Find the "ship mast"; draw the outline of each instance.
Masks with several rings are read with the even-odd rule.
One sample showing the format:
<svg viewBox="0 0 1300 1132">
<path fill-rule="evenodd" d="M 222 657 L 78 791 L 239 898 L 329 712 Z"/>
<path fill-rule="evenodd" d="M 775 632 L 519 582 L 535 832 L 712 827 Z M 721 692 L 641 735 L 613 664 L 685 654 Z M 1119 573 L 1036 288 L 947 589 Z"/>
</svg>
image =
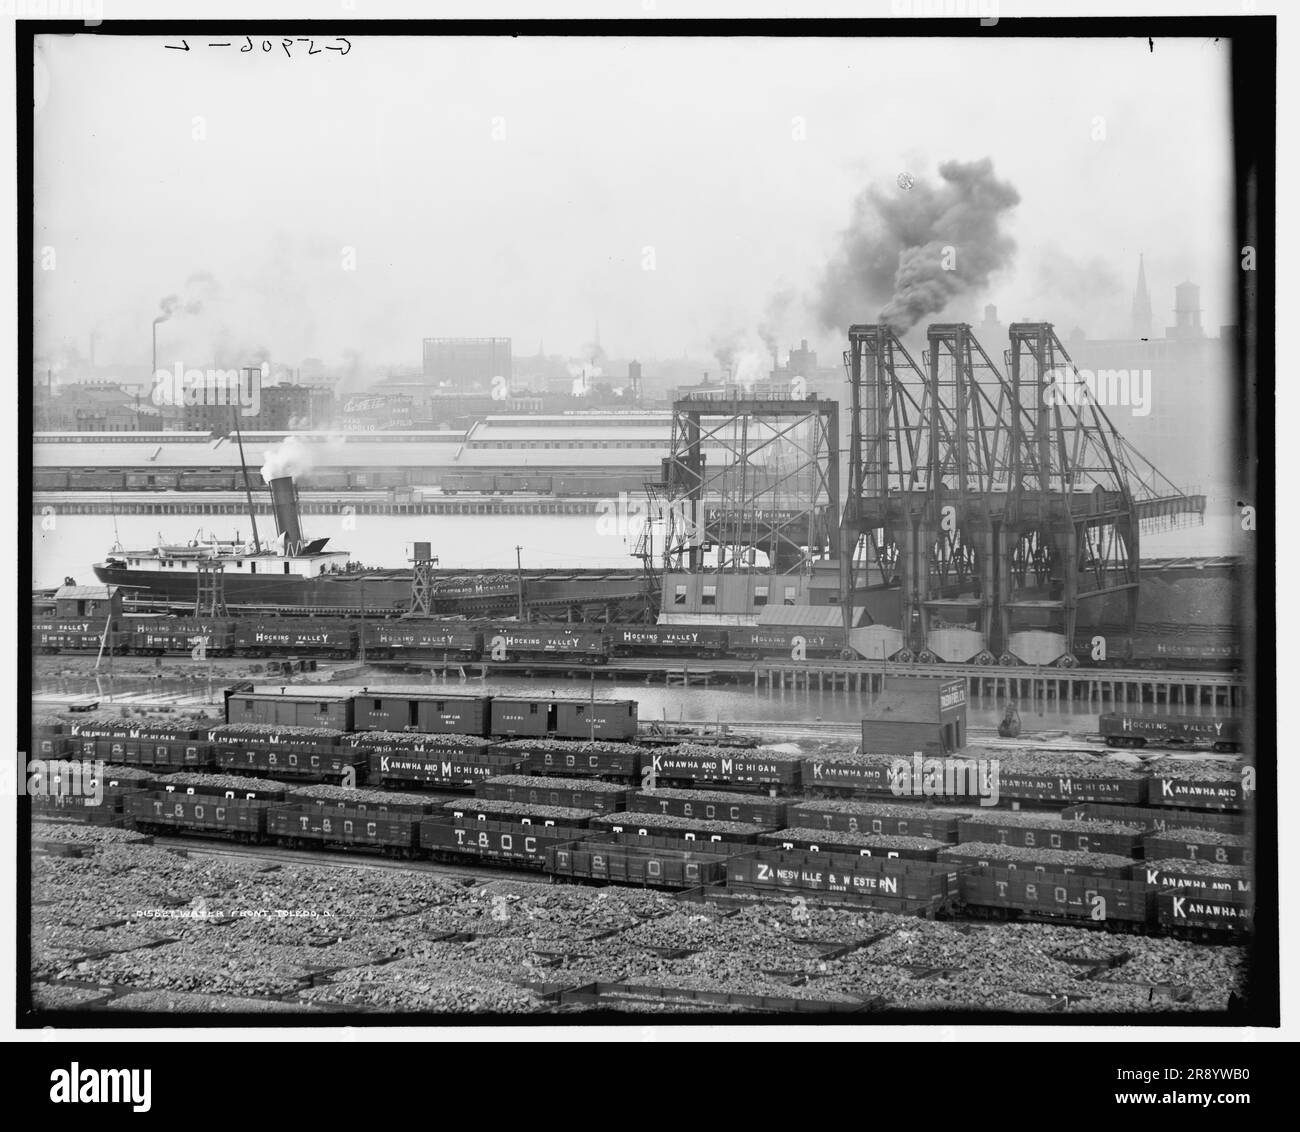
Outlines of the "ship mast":
<svg viewBox="0 0 1300 1132">
<path fill-rule="evenodd" d="M 251 491 L 251 487 L 246 466 L 238 417 L 238 406 L 232 406 L 232 413 L 234 420 L 235 435 L 239 451 L 241 468 L 250 519 L 252 524 L 253 538 L 256 554 L 261 552 Z"/>
</svg>

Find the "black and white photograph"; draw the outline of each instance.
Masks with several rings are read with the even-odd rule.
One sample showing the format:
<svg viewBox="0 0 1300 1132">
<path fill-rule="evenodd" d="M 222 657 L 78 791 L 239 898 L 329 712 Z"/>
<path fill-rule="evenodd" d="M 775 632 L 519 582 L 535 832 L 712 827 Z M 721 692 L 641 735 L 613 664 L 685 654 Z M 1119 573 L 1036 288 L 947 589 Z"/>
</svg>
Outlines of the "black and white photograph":
<svg viewBox="0 0 1300 1132">
<path fill-rule="evenodd" d="M 927 1026 L 935 1040 L 967 1041 L 969 1027 L 1248 1029 L 1278 1025 L 1278 785 L 1272 424 L 1276 21 L 1271 16 L 1033 21 L 986 3 L 861 5 L 850 20 L 705 21 L 641 0 L 595 24 L 404 22 L 346 3 L 295 24 L 274 10 L 245 25 L 214 10 L 157 23 L 56 5 L 16 25 L 18 144 L 17 1026 L 98 1031 L 240 1027 L 269 1040 L 279 1027 L 549 1027 L 590 1041 L 590 1027 L 662 1028 Z M 75 1064 L 50 1099 L 104 1099 Z"/>
</svg>

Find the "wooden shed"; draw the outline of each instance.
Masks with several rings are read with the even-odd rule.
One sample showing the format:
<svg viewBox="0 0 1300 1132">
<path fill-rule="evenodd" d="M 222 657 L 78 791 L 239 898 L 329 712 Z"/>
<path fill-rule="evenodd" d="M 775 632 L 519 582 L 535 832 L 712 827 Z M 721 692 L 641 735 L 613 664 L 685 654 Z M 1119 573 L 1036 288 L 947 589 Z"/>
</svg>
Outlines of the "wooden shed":
<svg viewBox="0 0 1300 1132">
<path fill-rule="evenodd" d="M 927 756 L 941 756 L 958 752 L 967 742 L 967 702 L 965 681 L 961 678 L 951 679 L 920 677 L 887 677 L 883 692 L 866 708 L 862 725 L 862 749 L 864 753 L 910 755 L 918 751 Z"/>
</svg>

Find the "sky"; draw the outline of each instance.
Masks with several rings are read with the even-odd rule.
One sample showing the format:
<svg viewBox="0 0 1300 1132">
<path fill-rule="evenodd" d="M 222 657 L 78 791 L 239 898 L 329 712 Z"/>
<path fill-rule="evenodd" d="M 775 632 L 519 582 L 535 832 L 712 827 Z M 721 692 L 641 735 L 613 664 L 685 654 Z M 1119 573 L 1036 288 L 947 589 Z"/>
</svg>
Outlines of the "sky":
<svg viewBox="0 0 1300 1132">
<path fill-rule="evenodd" d="M 1157 331 L 1172 322 L 1173 285 L 1189 278 L 1200 283 L 1206 328 L 1234 322 L 1231 287 L 1235 262 L 1226 44 L 1200 40 L 1080 40 L 594 39 L 354 38 L 349 51 L 240 51 L 241 36 L 190 37 L 190 52 L 165 50 L 166 38 L 46 36 L 38 45 L 35 128 L 36 355 L 57 365 L 68 342 L 104 363 L 149 365 L 150 329 L 165 296 L 178 296 L 177 312 L 159 327 L 159 364 L 205 365 L 243 358 L 419 365 L 422 337 L 509 335 L 516 354 L 582 354 L 598 326 L 603 349 L 618 357 L 708 356 L 720 345 L 743 347 L 769 328 L 784 348 L 804 337 L 830 357 L 842 347 L 842 329 L 820 324 L 818 290 L 863 191 L 903 192 L 899 175 L 934 183 L 942 163 L 986 160 L 1020 200 L 999 219 L 1015 250 L 987 280 L 956 298 L 943 317 L 979 320 L 984 302 L 997 303 L 1001 320 L 1045 320 L 1101 338 L 1125 333 L 1139 254 L 1144 252 Z"/>
</svg>

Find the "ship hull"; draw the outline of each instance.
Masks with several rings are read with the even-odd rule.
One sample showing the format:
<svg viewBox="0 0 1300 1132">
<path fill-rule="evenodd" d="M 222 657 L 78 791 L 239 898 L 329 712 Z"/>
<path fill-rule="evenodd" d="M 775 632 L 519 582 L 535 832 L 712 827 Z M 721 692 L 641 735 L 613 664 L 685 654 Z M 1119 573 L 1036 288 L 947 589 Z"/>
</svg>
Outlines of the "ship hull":
<svg viewBox="0 0 1300 1132">
<path fill-rule="evenodd" d="M 300 574 L 227 575 L 222 579 L 226 605 L 299 606 L 376 611 L 393 609 L 405 611 L 410 603 L 411 577 L 397 570 L 371 573 L 357 572 L 307 578 Z M 135 570 L 106 564 L 96 564 L 93 571 L 100 582 L 127 588 L 131 596 L 180 603 L 192 603 L 197 599 L 198 577 L 196 572 Z"/>
</svg>

